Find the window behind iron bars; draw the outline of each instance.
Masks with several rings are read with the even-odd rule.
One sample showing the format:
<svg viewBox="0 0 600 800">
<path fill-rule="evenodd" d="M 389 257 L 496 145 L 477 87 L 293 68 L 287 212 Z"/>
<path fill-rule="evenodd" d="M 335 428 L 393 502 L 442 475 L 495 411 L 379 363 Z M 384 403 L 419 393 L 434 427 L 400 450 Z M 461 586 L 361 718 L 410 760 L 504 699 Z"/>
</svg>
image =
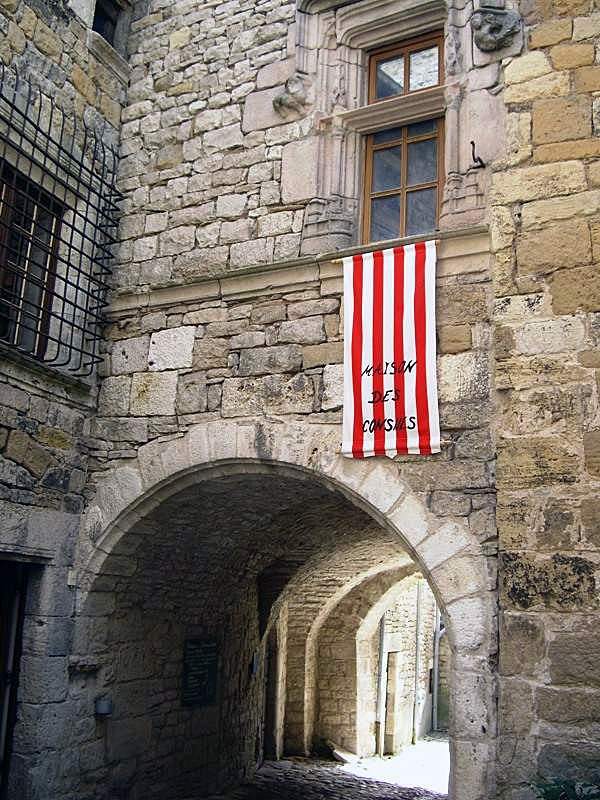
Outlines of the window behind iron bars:
<svg viewBox="0 0 600 800">
<path fill-rule="evenodd" d="M 79 377 L 90 374 L 99 359 L 97 345 L 103 319 L 111 253 L 115 238 L 119 195 L 114 184 L 116 154 L 102 139 L 102 134 L 76 122 L 56 107 L 52 99 L 4 69 L 0 69 L 0 344 Z"/>
</svg>

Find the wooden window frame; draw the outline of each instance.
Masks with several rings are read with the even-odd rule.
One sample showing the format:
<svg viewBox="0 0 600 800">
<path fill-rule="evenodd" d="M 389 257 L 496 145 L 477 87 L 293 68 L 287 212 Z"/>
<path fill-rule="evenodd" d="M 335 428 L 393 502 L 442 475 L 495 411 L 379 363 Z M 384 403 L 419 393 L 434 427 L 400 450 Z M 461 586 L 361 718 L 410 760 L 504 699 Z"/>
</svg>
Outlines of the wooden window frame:
<svg viewBox="0 0 600 800">
<path fill-rule="evenodd" d="M 406 236 L 407 194 L 414 191 L 427 188 L 437 188 L 436 223 L 440 218 L 443 186 L 444 144 L 444 118 L 442 114 L 437 114 L 419 121 L 437 121 L 437 130 L 435 134 L 426 134 L 408 138 L 408 127 L 415 123 L 398 123 L 384 127 L 365 136 L 362 203 L 363 244 L 369 244 L 373 242 L 370 236 L 372 200 L 377 197 L 400 196 L 401 208 L 401 215 L 397 239 Z M 443 31 L 418 37 L 396 45 L 378 49 L 370 54 L 368 68 L 368 104 L 396 101 L 400 105 L 405 97 L 429 91 L 443 84 Z M 408 144 L 424 140 L 435 139 L 437 143 L 437 180 L 407 187 L 408 151 Z M 398 145 L 401 147 L 401 184 L 399 188 L 378 192 L 372 192 L 374 152 Z M 435 85 L 410 91 L 409 62 L 411 54 L 435 45 L 438 47 L 438 81 Z M 404 93 L 383 98 L 375 98 L 376 77 L 377 63 L 395 56 L 403 56 L 405 80 Z M 401 128 L 401 137 L 378 145 L 374 142 L 375 135 L 391 128 Z"/>
<path fill-rule="evenodd" d="M 406 236 L 406 216 L 407 210 L 406 195 L 415 191 L 428 188 L 437 188 L 436 222 L 440 217 L 443 183 L 441 179 L 444 160 L 443 148 L 444 136 L 444 122 L 443 117 L 435 118 L 437 122 L 437 130 L 435 134 L 424 134 L 420 136 L 408 137 L 408 125 L 394 127 L 401 127 L 401 138 L 388 141 L 380 145 L 374 144 L 374 134 L 370 134 L 366 138 L 363 204 L 363 240 L 365 244 L 372 242 L 370 234 L 371 226 L 371 202 L 373 198 L 392 196 L 401 196 L 401 216 L 398 236 L 392 238 L 401 238 Z M 408 150 L 409 143 L 430 140 L 437 140 L 437 181 L 429 182 L 407 186 Z M 401 184 L 399 188 L 377 192 L 371 191 L 373 172 L 373 152 L 399 145 L 401 146 Z"/>
<path fill-rule="evenodd" d="M 444 79 L 443 47 L 444 39 L 443 32 L 439 31 L 433 34 L 425 35 L 409 40 L 407 42 L 390 46 L 373 51 L 369 56 L 368 69 L 368 100 L 369 104 L 406 96 L 426 91 L 442 84 Z M 436 84 L 416 90 L 410 90 L 410 72 L 409 65 L 410 55 L 415 52 L 427 49 L 431 46 L 438 46 L 438 80 Z M 381 62 L 401 55 L 404 60 L 404 73 L 405 83 L 402 93 L 381 98 L 376 98 L 376 81 L 377 65 Z"/>
<path fill-rule="evenodd" d="M 7 162 L 0 159 L 0 309 L 4 306 L 3 297 L 4 289 L 10 290 L 20 282 L 18 302 L 12 304 L 18 319 L 10 321 L 10 309 L 7 315 L 9 335 L 0 337 L 1 342 L 21 349 L 37 358 L 43 359 L 47 348 L 51 309 L 54 293 L 62 219 L 66 209 L 50 192 Z M 48 244 L 35 237 L 35 217 L 29 232 L 17 225 L 16 216 L 15 196 L 17 192 L 29 199 L 35 206 L 49 211 L 54 221 Z M 21 268 L 17 271 L 9 266 L 9 240 L 14 229 L 27 242 L 27 255 Z M 23 309 L 27 302 L 24 295 L 26 283 L 31 283 L 42 290 L 39 302 L 32 304 L 37 312 L 36 320 L 30 319 L 28 327 L 22 323 Z M 30 253 L 34 245 L 46 253 L 43 278 L 39 279 L 32 275 Z M 33 332 L 35 341 L 32 349 L 20 345 L 23 329 Z"/>
</svg>

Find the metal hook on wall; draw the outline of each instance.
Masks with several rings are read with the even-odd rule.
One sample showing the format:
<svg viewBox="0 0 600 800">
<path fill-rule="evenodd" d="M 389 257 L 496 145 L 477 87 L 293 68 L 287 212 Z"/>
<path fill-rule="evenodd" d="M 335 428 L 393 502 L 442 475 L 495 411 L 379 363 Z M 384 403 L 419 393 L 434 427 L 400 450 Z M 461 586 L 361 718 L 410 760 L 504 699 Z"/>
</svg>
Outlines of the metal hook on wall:
<svg viewBox="0 0 600 800">
<path fill-rule="evenodd" d="M 480 156 L 476 155 L 476 150 L 475 141 L 471 140 L 472 159 L 473 163 L 472 168 L 478 169 L 485 168 L 486 164 Z"/>
</svg>

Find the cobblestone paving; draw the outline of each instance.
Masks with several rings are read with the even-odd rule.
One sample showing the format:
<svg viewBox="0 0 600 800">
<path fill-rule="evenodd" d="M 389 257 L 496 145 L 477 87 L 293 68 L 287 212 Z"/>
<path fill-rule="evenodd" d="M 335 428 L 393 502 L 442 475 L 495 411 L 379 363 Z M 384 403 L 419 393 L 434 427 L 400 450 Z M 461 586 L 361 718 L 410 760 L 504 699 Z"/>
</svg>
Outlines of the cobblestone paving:
<svg viewBox="0 0 600 800">
<path fill-rule="evenodd" d="M 331 762 L 306 759 L 295 759 L 276 762 L 266 762 L 258 771 L 251 782 L 245 784 L 225 796 L 214 796 L 211 800 L 438 800 L 447 796 L 417 788 L 407 788 L 372 780 L 368 780 L 346 774 L 340 770 L 339 766 Z"/>
</svg>

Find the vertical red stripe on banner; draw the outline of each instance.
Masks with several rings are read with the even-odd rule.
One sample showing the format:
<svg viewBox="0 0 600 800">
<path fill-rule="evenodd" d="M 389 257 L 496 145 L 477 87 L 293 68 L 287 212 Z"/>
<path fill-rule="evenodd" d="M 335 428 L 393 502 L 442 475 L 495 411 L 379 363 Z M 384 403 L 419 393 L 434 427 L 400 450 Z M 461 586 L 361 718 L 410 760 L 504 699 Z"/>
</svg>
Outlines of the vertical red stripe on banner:
<svg viewBox="0 0 600 800">
<path fill-rule="evenodd" d="M 352 344 L 352 375 L 354 410 L 354 418 L 352 444 L 353 458 L 364 458 L 363 443 L 363 432 L 362 425 L 363 421 L 362 402 L 362 346 L 363 334 L 362 311 L 363 279 L 363 263 L 361 255 L 354 255 L 353 260 L 353 301 Z"/>
<path fill-rule="evenodd" d="M 395 371 L 394 376 L 396 431 L 396 448 L 398 453 L 406 453 L 407 447 L 407 435 L 405 423 L 405 389 L 404 374 L 402 370 L 402 363 L 404 359 L 404 341 L 403 330 L 404 308 L 404 248 L 395 248 L 394 253 L 394 292 L 395 296 L 394 331 L 394 353 Z"/>
<path fill-rule="evenodd" d="M 376 425 L 374 433 L 374 455 L 379 456 L 385 455 L 385 431 L 383 426 L 379 429 L 376 422 L 385 420 L 385 409 L 383 401 L 384 390 L 383 361 L 383 283 L 384 279 L 383 272 L 383 251 L 375 251 L 373 255 L 373 369 L 373 394 L 372 413 Z"/>
<path fill-rule="evenodd" d="M 415 244 L 415 282 L 414 305 L 416 359 L 416 402 L 418 421 L 419 443 L 420 453 L 427 455 L 431 453 L 430 440 L 429 413 L 427 389 L 426 306 L 425 281 L 425 264 L 426 248 L 423 242 Z"/>
</svg>

